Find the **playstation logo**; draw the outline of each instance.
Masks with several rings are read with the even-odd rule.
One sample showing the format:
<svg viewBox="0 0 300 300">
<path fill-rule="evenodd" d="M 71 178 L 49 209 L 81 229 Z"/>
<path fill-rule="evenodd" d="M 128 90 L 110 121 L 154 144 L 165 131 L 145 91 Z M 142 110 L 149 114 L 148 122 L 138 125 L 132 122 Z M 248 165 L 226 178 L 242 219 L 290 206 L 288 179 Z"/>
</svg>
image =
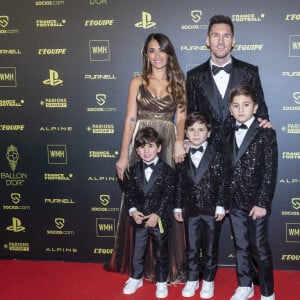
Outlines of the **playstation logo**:
<svg viewBox="0 0 300 300">
<path fill-rule="evenodd" d="M 21 220 L 17 218 L 13 217 L 12 218 L 12 225 L 11 225 L 5 228 L 9 231 L 18 232 L 23 232 L 25 231 L 25 227 L 21 225 Z"/>
<path fill-rule="evenodd" d="M 49 72 L 49 78 L 43 81 L 43 84 L 53 86 L 62 85 L 63 81 L 64 80 L 59 79 L 59 75 L 57 71 L 53 70 L 50 69 Z"/>
<path fill-rule="evenodd" d="M 139 28 L 148 29 L 153 27 L 157 25 L 156 24 L 155 22 L 152 22 L 152 18 L 151 14 L 146 12 L 142 12 L 142 19 L 141 21 L 136 23 L 135 26 L 135 27 Z"/>
</svg>

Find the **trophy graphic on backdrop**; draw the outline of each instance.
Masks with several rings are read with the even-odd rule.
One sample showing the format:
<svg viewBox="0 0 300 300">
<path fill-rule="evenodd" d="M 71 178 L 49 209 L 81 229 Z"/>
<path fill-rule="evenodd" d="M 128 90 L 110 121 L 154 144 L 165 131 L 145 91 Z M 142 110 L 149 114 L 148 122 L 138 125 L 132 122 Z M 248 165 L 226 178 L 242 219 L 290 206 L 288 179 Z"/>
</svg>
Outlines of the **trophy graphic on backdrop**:
<svg viewBox="0 0 300 300">
<path fill-rule="evenodd" d="M 19 156 L 19 154 L 16 147 L 12 145 L 8 146 L 10 147 L 7 147 L 6 157 L 8 161 L 10 167 L 13 172 L 15 171 L 18 162 Z"/>
</svg>

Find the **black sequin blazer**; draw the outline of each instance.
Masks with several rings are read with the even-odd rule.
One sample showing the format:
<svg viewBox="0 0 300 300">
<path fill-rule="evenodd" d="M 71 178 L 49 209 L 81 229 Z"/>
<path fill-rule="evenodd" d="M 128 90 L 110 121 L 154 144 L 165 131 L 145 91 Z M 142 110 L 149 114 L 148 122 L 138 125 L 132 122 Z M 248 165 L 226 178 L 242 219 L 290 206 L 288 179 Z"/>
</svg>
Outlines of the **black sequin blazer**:
<svg viewBox="0 0 300 300">
<path fill-rule="evenodd" d="M 129 175 L 126 183 L 125 196 L 125 204 L 128 210 L 133 207 L 135 207 L 145 215 L 153 213 L 157 214 L 161 219 L 164 228 L 170 226 L 171 222 L 171 216 L 173 217 L 172 209 L 174 205 L 175 181 L 175 170 L 161 160 L 159 160 L 156 165 L 151 175 L 149 182 L 147 184 L 144 172 L 142 160 L 138 162 L 131 167 L 129 171 Z"/>
<path fill-rule="evenodd" d="M 270 211 L 276 183 L 278 164 L 278 148 L 275 130 L 268 128 L 264 129 L 259 127 L 259 123 L 255 120 L 250 127 L 238 151 L 236 151 L 234 128 L 227 135 L 225 146 L 225 153 L 227 154 L 226 163 L 226 171 L 225 193 L 231 203 L 235 203 L 239 209 L 250 211 L 254 205 L 264 208 Z"/>
<path fill-rule="evenodd" d="M 198 168 L 198 173 L 192 162 L 190 154 L 186 155 L 185 159 L 182 163 L 176 164 L 177 178 L 176 203 L 174 208 L 181 208 L 184 217 L 192 217 L 197 216 L 200 214 L 215 215 L 216 206 L 222 206 L 225 208 L 223 192 L 223 158 L 220 152 L 215 150 L 212 145 L 208 145 L 203 156 Z"/>
<path fill-rule="evenodd" d="M 187 113 L 198 112 L 203 113 L 212 117 L 213 130 L 210 138 L 213 142 L 215 146 L 222 145 L 224 135 L 235 123 L 234 118 L 230 115 L 228 107 L 229 94 L 231 89 L 240 84 L 248 84 L 252 86 L 259 102 L 259 104 L 256 116 L 269 120 L 268 110 L 265 102 L 264 95 L 259 74 L 258 67 L 232 57 L 232 69 L 230 74 L 230 78 L 227 89 L 225 93 L 224 99 L 222 99 L 214 81 L 211 71 L 209 60 L 193 69 L 187 72 L 187 80 L 186 84 L 187 96 Z"/>
</svg>

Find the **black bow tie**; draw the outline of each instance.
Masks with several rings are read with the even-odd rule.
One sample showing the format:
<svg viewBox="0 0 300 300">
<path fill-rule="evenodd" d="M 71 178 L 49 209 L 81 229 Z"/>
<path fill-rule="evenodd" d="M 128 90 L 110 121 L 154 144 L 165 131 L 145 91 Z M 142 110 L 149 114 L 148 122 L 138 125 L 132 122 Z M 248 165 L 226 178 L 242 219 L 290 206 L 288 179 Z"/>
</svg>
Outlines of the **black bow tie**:
<svg viewBox="0 0 300 300">
<path fill-rule="evenodd" d="M 203 152 L 203 146 L 198 147 L 200 148 L 191 148 L 190 152 L 191 150 L 191 154 L 194 154 L 198 151 Z"/>
<path fill-rule="evenodd" d="M 240 125 L 236 125 L 235 129 L 236 131 L 240 129 L 248 129 L 247 125 L 246 124 L 242 124 Z"/>
<path fill-rule="evenodd" d="M 144 162 L 143 165 L 144 165 L 144 169 L 148 168 L 149 167 L 153 170 L 155 166 L 154 163 L 148 164 Z"/>
<path fill-rule="evenodd" d="M 213 75 L 219 74 L 218 73 L 222 70 L 223 70 L 228 73 L 230 73 L 230 72 L 232 68 L 232 64 L 230 63 L 228 64 L 223 67 L 219 67 L 215 65 L 212 65 L 212 69 Z"/>
</svg>

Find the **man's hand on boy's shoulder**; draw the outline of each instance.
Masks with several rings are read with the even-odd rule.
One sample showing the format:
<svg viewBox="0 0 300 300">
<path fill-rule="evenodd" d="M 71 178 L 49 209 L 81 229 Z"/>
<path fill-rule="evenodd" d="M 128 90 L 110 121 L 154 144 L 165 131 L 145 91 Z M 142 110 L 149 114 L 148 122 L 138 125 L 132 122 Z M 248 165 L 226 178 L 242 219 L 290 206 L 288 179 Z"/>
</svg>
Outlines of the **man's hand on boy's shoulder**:
<svg viewBox="0 0 300 300">
<path fill-rule="evenodd" d="M 263 128 L 273 128 L 274 130 L 274 127 L 270 121 L 265 119 L 259 118 L 258 117 L 259 126 Z"/>
</svg>

